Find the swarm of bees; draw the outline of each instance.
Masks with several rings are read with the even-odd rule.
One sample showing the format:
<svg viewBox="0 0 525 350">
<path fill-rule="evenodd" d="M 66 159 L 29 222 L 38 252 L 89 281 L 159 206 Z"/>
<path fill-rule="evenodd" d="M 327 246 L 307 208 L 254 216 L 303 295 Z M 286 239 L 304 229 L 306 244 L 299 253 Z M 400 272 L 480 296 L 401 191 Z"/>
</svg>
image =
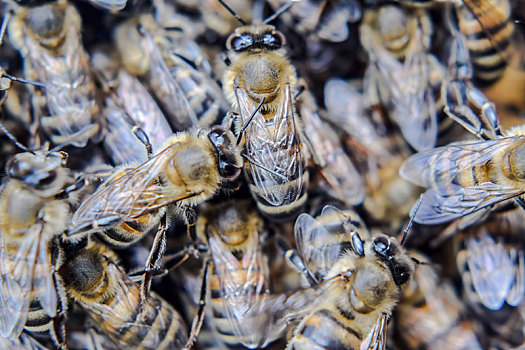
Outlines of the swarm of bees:
<svg viewBox="0 0 525 350">
<path fill-rule="evenodd" d="M 5 349 L 385 349 L 525 349 L 525 110 L 525 70 L 523 37 L 523 2 L 506 0 L 418 1 L 296 0 L 1 0 L 0 53 L 0 165 L 6 169 L 0 188 L 0 348 Z"/>
</svg>

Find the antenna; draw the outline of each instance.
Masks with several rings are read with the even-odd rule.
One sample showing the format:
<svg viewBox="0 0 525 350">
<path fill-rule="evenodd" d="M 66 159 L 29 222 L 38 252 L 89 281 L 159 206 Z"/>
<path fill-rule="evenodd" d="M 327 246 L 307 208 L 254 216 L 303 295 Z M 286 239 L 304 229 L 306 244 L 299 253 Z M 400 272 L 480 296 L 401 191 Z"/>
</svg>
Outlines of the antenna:
<svg viewBox="0 0 525 350">
<path fill-rule="evenodd" d="M 0 123 L 0 129 L 17 147 L 26 152 L 30 152 L 30 153 L 34 154 L 34 151 L 28 148 L 24 145 L 19 142 L 7 129 L 4 125 Z"/>
<path fill-rule="evenodd" d="M 412 225 L 417 212 L 419 209 L 423 199 L 423 193 L 419 198 L 413 210 L 411 211 L 410 220 L 407 226 L 403 232 L 403 235 L 400 243 L 402 246 L 405 242 L 407 237 L 408 237 L 408 233 Z"/>
<path fill-rule="evenodd" d="M 218 0 L 219 3 L 238 21 L 243 25 L 247 25 L 247 23 L 232 9 L 222 0 Z"/>
<path fill-rule="evenodd" d="M 10 75 L 2 71 L 0 77 L 1 78 L 6 78 L 12 81 L 20 82 L 45 88 L 48 88 L 48 85 L 44 83 L 27 80 L 22 78 L 18 78 Z"/>
<path fill-rule="evenodd" d="M 263 24 L 267 24 L 274 20 L 280 16 L 288 10 L 294 3 L 295 2 L 299 0 L 292 0 L 290 1 L 289 1 L 283 5 L 272 15 L 267 18 L 263 21 Z"/>
</svg>

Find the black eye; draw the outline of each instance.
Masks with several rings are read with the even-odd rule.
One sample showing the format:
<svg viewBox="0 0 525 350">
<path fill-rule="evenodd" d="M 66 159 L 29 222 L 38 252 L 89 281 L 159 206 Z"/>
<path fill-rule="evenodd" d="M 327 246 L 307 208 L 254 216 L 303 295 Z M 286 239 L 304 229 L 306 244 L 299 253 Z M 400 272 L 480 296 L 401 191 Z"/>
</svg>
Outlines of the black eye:
<svg viewBox="0 0 525 350">
<path fill-rule="evenodd" d="M 374 250 L 382 255 L 386 255 L 387 250 L 389 249 L 389 245 L 390 245 L 388 240 L 386 237 L 380 236 L 381 237 L 377 237 L 374 241 Z"/>
<path fill-rule="evenodd" d="M 282 40 L 282 35 L 278 34 L 266 33 L 268 34 L 264 34 L 261 40 L 262 44 L 267 47 L 273 49 L 277 49 L 281 48 L 283 43 Z"/>
<path fill-rule="evenodd" d="M 212 129 L 208 135 L 209 139 L 215 148 L 217 152 L 218 158 L 218 170 L 220 175 L 225 178 L 229 179 L 233 179 L 240 175 L 241 168 L 237 166 L 237 160 L 234 152 L 232 147 L 233 145 L 230 138 L 229 138 L 226 130 L 220 127 L 215 127 L 217 128 Z"/>
<path fill-rule="evenodd" d="M 253 45 L 253 39 L 251 36 L 247 35 L 242 35 L 240 36 L 235 36 L 230 38 L 227 43 L 227 48 L 232 49 L 237 52 L 241 52 L 247 49 Z"/>
<path fill-rule="evenodd" d="M 357 232 L 355 232 L 352 236 L 352 245 L 354 249 L 355 252 L 360 256 L 364 256 L 364 252 L 362 240 Z"/>
</svg>

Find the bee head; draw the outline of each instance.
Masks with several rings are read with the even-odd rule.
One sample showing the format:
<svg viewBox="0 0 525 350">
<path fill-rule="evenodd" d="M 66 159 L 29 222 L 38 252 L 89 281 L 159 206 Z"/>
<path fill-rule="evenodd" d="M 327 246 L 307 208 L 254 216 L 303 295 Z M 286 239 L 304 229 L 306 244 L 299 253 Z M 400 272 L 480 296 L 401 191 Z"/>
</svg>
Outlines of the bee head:
<svg viewBox="0 0 525 350">
<path fill-rule="evenodd" d="M 373 248 L 378 257 L 383 261 L 390 270 L 394 281 L 397 286 L 400 286 L 406 283 L 410 278 L 414 270 L 414 264 L 408 256 L 404 253 L 403 249 L 396 240 L 383 234 L 377 234 L 373 240 Z"/>
<path fill-rule="evenodd" d="M 235 52 L 239 52 L 259 50 L 279 50 L 286 44 L 286 40 L 283 34 L 275 29 L 273 26 L 267 25 L 258 27 L 254 26 L 244 26 L 236 29 L 234 33 L 230 35 L 227 40 L 226 47 L 227 49 Z"/>
<path fill-rule="evenodd" d="M 34 34 L 40 38 L 45 40 L 47 39 L 55 41 L 56 39 L 60 39 L 65 35 L 61 34 L 67 29 L 64 27 L 66 14 L 66 3 L 61 4 L 56 2 L 47 2 L 31 1 L 31 7 L 24 17 L 24 23 Z"/>
<path fill-rule="evenodd" d="M 234 180 L 240 175 L 242 167 L 242 159 L 240 155 L 240 152 L 237 147 L 235 138 L 231 131 L 229 131 L 222 127 L 218 126 L 212 128 L 208 134 L 208 138 L 216 150 L 218 159 L 218 169 L 221 177 L 227 180 Z"/>
<path fill-rule="evenodd" d="M 48 153 L 39 151 L 34 153 L 26 152 L 17 154 L 9 160 L 6 166 L 6 171 L 9 176 L 14 179 L 20 180 L 28 186 L 39 191 L 46 191 L 57 193 L 63 188 L 67 177 L 67 170 L 65 166 L 67 162 L 67 154 L 64 152 L 52 152 Z"/>
</svg>

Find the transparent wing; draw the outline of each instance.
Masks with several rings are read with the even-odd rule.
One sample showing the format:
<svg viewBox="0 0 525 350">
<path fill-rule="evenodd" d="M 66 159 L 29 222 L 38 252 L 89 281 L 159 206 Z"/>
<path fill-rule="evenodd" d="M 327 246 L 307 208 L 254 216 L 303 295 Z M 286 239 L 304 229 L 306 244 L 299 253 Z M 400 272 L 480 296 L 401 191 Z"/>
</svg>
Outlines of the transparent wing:
<svg viewBox="0 0 525 350">
<path fill-rule="evenodd" d="M 185 130 L 198 125 L 198 119 L 195 112 L 191 107 L 182 89 L 176 79 L 172 76 L 161 52 L 150 33 L 146 32 L 144 35 L 144 47 L 150 54 L 150 83 L 157 97 L 168 111 L 169 117 L 178 130 Z"/>
<path fill-rule="evenodd" d="M 524 192 L 516 188 L 507 187 L 491 182 L 486 182 L 469 186 L 462 186 L 460 176 L 469 176 L 475 167 L 481 167 L 486 166 L 496 153 L 516 140 L 516 138 L 503 138 L 501 139 L 471 143 L 465 142 L 450 145 L 419 153 L 412 156 L 405 161 L 400 170 L 400 175 L 411 182 L 421 186 L 429 187 L 423 198 L 421 205 L 415 216 L 415 222 L 426 224 L 434 224 L 441 223 L 455 219 L 500 202 L 519 195 Z"/>
<path fill-rule="evenodd" d="M 294 229 L 297 249 L 306 266 L 313 276 L 322 280 L 332 267 L 339 257 L 343 249 L 342 242 L 338 238 L 333 231 L 329 231 L 320 217 L 316 219 L 304 212 L 297 218 Z M 339 225 L 341 225 L 344 219 L 336 208 L 326 209 L 330 206 L 326 206 L 323 210 L 322 216 L 326 217 L 335 214 L 336 218 L 340 219 Z"/>
<path fill-rule="evenodd" d="M 428 60 L 428 55 L 424 52 L 418 51 L 406 57 L 399 80 L 394 83 L 393 91 L 394 103 L 394 111 L 393 115 L 396 122 L 400 127 L 403 136 L 412 147 L 417 150 L 423 150 L 433 148 L 436 142 L 438 129 L 437 122 L 436 108 L 432 86 L 429 84 L 430 68 Z"/>
<path fill-rule="evenodd" d="M 519 306 L 525 297 L 525 261 L 523 249 L 518 251 L 513 248 L 510 252 L 511 259 L 514 263 L 514 280 L 510 290 L 507 296 L 506 300 L 508 304 L 516 307 Z"/>
<path fill-rule="evenodd" d="M 212 256 L 219 279 L 220 285 L 221 299 L 223 303 L 223 310 L 234 334 L 244 345 L 251 348 L 256 347 L 260 344 L 262 334 L 252 328 L 251 321 L 247 322 L 246 314 L 251 308 L 254 305 L 261 300 L 262 295 L 267 293 L 269 277 L 259 242 L 259 236 L 257 232 L 253 232 L 252 244 L 248 245 L 241 259 L 236 258 L 228 248 L 221 244 L 220 239 L 215 236 L 211 236 L 208 241 Z M 265 315 L 257 315 L 259 323 Z"/>
<path fill-rule="evenodd" d="M 55 317 L 57 309 L 58 299 L 57 290 L 55 284 L 52 263 L 52 257 L 49 251 L 49 242 L 45 239 L 41 238 L 39 241 L 38 253 L 34 270 L 33 283 L 32 288 L 44 311 L 51 317 Z M 38 237 L 34 237 L 34 239 L 38 239 Z"/>
<path fill-rule="evenodd" d="M 262 197 L 272 206 L 279 206 L 295 202 L 299 199 L 303 191 L 303 184 L 304 156 L 300 149 L 300 140 L 296 128 L 290 85 L 286 85 L 282 100 L 274 117 L 270 120 L 266 120 L 262 114 L 258 112 L 248 126 L 245 133 L 246 143 L 246 153 L 254 162 L 272 170 L 272 173 L 254 164 L 250 164 L 251 176 Z M 250 100 L 244 90 L 236 88 L 236 95 L 239 106 L 242 122 L 246 123 L 257 106 Z M 293 183 L 293 186 L 282 186 Z"/>
<path fill-rule="evenodd" d="M 126 7 L 127 1 L 128 0 L 89 0 L 92 4 L 103 9 L 114 12 L 122 10 Z"/>
<path fill-rule="evenodd" d="M 374 327 L 369 334 L 365 339 L 361 345 L 360 350 L 386 350 L 386 337 L 388 317 L 386 314 L 382 314 L 378 319 Z"/>
<path fill-rule="evenodd" d="M 121 224 L 126 221 L 139 217 L 154 210 L 176 201 L 193 196 L 195 194 L 182 191 L 176 194 L 172 189 L 169 193 L 165 188 L 157 183 L 157 178 L 168 157 L 172 154 L 172 147 L 168 147 L 145 163 L 134 169 L 130 169 L 118 172 L 105 183 L 100 186 L 95 193 L 86 200 L 73 215 L 72 222 L 73 226 L 85 225 L 95 221 L 99 222 L 99 227 L 86 232 L 96 231 L 108 227 L 103 227 L 106 219 L 113 226 Z"/>
<path fill-rule="evenodd" d="M 468 237 L 465 242 L 466 246 L 467 262 L 470 272 L 474 289 L 481 301 L 488 309 L 495 310 L 499 310 L 504 304 L 514 280 L 514 264 L 505 248 L 499 241 L 497 244 L 485 229 L 479 237 Z"/>
<path fill-rule="evenodd" d="M 28 230 L 26 238 L 18 248 L 15 255 L 10 255 L 7 249 L 4 239 L 0 237 L 1 241 L 0 252 L 0 335 L 3 337 L 16 338 L 21 334 L 26 321 L 29 309 L 35 264 L 36 264 L 43 226 L 40 224 L 35 224 Z"/>
</svg>

